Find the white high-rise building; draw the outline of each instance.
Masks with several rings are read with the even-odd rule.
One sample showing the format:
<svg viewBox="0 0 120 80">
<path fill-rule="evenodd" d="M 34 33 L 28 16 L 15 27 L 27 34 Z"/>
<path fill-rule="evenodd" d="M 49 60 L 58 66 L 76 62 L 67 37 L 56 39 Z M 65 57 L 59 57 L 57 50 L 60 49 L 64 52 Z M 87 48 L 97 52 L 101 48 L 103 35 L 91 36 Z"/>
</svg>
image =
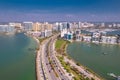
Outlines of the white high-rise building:
<svg viewBox="0 0 120 80">
<path fill-rule="evenodd" d="M 15 27 L 11 25 L 0 25 L 0 32 L 4 32 L 13 33 L 15 31 Z"/>
<path fill-rule="evenodd" d="M 101 27 L 105 27 L 105 23 L 101 23 Z"/>
<path fill-rule="evenodd" d="M 79 28 L 83 27 L 81 26 L 81 22 L 78 22 L 78 28 Z"/>
</svg>

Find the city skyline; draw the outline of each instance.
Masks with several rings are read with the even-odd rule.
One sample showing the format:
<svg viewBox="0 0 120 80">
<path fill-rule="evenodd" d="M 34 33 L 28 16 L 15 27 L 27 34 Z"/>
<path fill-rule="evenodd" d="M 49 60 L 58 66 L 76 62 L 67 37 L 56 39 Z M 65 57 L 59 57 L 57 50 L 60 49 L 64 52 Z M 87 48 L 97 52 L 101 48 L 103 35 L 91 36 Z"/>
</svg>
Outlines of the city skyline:
<svg viewBox="0 0 120 80">
<path fill-rule="evenodd" d="M 98 21 L 109 22 L 116 21 L 114 22 L 120 21 L 120 4 L 119 6 L 120 1 L 118 0 L 66 0 L 62 1 L 54 0 L 49 1 L 49 0 L 15 0 L 1 0 L 0 3 L 0 11 L 1 9 L 0 16 L 0 22 L 18 21 Z"/>
</svg>

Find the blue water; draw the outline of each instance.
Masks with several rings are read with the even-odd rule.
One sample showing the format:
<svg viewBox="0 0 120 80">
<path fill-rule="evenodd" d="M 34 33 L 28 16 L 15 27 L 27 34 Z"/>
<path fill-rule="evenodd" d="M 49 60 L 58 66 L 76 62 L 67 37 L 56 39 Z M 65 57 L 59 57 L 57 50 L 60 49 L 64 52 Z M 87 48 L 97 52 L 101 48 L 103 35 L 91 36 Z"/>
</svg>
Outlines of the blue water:
<svg viewBox="0 0 120 80">
<path fill-rule="evenodd" d="M 120 59 L 120 45 L 116 45 L 104 44 L 99 44 L 89 43 L 81 42 L 79 43 L 72 43 L 68 45 L 67 49 L 67 53 L 75 60 L 87 67 L 91 69 L 96 73 L 107 80 L 116 80 L 115 78 L 111 77 L 108 75 L 106 74 L 110 73 L 114 73 L 116 76 L 120 76 L 120 61 L 119 63 Z"/>
<path fill-rule="evenodd" d="M 37 44 L 35 40 L 31 38 L 26 36 L 22 33 L 18 33 L 20 34 L 10 35 L 6 35 L 0 34 L 0 80 L 34 80 L 36 79 L 35 72 L 35 51 L 29 51 L 28 48 L 33 48 L 34 50 L 37 46 Z"/>
</svg>

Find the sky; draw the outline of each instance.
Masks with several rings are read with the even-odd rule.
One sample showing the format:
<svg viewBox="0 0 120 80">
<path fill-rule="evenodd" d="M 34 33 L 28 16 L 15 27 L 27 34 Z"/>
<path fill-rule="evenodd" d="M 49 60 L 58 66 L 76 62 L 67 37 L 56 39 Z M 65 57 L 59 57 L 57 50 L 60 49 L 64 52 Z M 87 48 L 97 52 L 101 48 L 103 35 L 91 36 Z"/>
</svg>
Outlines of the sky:
<svg viewBox="0 0 120 80">
<path fill-rule="evenodd" d="M 0 22 L 17 21 L 51 21 L 85 21 L 102 22 L 112 22 L 112 21 L 116 22 L 120 22 L 120 0 L 0 0 Z"/>
</svg>

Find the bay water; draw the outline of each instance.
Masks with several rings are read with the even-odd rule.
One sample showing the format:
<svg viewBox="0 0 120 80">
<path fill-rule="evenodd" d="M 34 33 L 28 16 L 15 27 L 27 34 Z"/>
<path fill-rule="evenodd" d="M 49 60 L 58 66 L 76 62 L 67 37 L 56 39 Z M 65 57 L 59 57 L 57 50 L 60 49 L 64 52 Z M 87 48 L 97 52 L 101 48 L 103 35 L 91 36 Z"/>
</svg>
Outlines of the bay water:
<svg viewBox="0 0 120 80">
<path fill-rule="evenodd" d="M 107 80 L 117 80 L 114 78 L 109 76 L 108 73 L 112 73 L 116 75 L 116 76 L 120 76 L 120 45 L 103 44 L 101 44 L 88 43 L 82 42 L 75 42 L 70 44 L 69 44 L 67 48 L 67 52 L 70 57 L 71 57 L 76 61 L 85 66 L 89 68 L 102 77 Z"/>
<path fill-rule="evenodd" d="M 8 35 L 0 34 L 0 80 L 36 80 L 35 71 L 35 48 L 38 46 L 36 42 L 33 38 L 27 36 L 22 33 L 18 33 L 20 34 L 10 35 Z M 29 50 L 30 49 L 32 50 Z"/>
</svg>

